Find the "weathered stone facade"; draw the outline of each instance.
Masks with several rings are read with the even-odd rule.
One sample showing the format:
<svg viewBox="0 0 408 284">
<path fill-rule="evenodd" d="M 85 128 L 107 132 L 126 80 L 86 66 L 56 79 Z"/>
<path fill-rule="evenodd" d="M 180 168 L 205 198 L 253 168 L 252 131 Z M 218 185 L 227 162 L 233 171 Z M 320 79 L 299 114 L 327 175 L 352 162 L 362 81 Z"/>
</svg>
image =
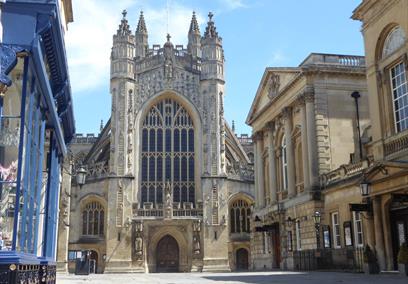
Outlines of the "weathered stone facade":
<svg viewBox="0 0 408 284">
<path fill-rule="evenodd" d="M 369 125 L 367 103 L 368 99 L 366 82 L 364 57 L 354 56 L 312 53 L 297 68 L 267 68 L 261 82 L 246 122 L 252 126 L 255 143 L 255 194 L 256 198 L 251 243 L 253 269 L 275 268 L 292 269 L 296 267 L 294 256 L 295 252 L 316 248 L 316 233 L 312 216 L 317 212 L 323 212 L 323 202 L 321 195 L 319 176 L 359 158 L 359 148 L 358 139 L 354 139 L 357 135 L 355 102 L 350 96 L 355 90 L 360 92 L 360 123 L 363 134 Z"/>
<path fill-rule="evenodd" d="M 253 171 L 251 162 L 239 141 L 224 119 L 224 51 L 210 12 L 205 34 L 201 36 L 194 13 L 188 34 L 189 41 L 187 49 L 171 43 L 169 34 L 165 45 L 149 47 L 147 29 L 143 14 L 140 15 L 136 33 L 131 34 L 125 11 L 118 32 L 114 35 L 111 57 L 111 82 L 112 110 L 111 117 L 98 138 L 82 160 L 88 171 L 86 184 L 80 187 L 73 180 L 71 192 L 69 239 L 68 248 L 60 247 L 61 254 L 65 255 L 63 250 L 77 251 L 90 250 L 97 263 L 97 272 L 211 271 L 236 269 L 238 250 L 245 248 L 239 254 L 239 268 L 249 261 L 249 225 L 250 207 L 253 202 Z M 230 229 L 230 209 L 233 203 L 240 200 L 246 214 L 234 216 L 234 230 Z M 159 250 L 166 246 L 175 258 L 170 259 Z M 241 226 L 236 236 L 236 223 Z M 90 209 L 89 204 L 100 204 L 95 206 Z M 243 221 L 248 230 L 242 226 Z"/>
</svg>

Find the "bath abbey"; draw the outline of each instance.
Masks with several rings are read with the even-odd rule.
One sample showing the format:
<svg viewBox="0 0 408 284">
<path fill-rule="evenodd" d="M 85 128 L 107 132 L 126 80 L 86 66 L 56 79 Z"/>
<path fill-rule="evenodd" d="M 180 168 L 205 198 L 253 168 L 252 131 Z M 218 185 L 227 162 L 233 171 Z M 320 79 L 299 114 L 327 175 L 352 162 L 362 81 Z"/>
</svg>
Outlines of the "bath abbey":
<svg viewBox="0 0 408 284">
<path fill-rule="evenodd" d="M 211 12 L 205 30 L 201 33 L 194 12 L 187 32 L 188 47 L 173 44 L 169 34 L 163 45 L 148 45 L 148 30 L 142 12 L 135 32 L 130 29 L 125 10 L 117 32 L 113 37 L 110 77 L 111 117 L 97 137 L 77 135 L 70 146 L 71 154 L 65 161 L 65 168 L 70 170 L 63 173 L 61 194 L 58 251 L 58 270 L 74 272 L 76 258 L 86 256 L 90 261 L 91 271 L 98 273 L 109 272 L 153 272 L 226 271 L 248 268 L 250 255 L 250 215 L 253 202 L 253 154 L 250 138 L 240 139 L 224 119 L 225 80 L 224 75 L 224 51 Z M 87 173 L 85 182 L 77 178 L 84 169 Z"/>
</svg>

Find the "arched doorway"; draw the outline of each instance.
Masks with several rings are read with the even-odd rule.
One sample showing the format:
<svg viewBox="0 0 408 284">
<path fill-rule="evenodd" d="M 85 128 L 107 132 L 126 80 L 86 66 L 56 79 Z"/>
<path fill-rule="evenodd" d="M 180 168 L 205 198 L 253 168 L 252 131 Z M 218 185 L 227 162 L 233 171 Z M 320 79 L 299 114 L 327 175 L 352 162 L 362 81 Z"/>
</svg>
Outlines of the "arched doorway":
<svg viewBox="0 0 408 284">
<path fill-rule="evenodd" d="M 179 247 L 177 242 L 171 235 L 165 235 L 159 242 L 157 246 L 156 253 L 156 272 L 179 272 Z"/>
<path fill-rule="evenodd" d="M 248 254 L 248 250 L 244 248 L 241 248 L 236 251 L 236 269 L 239 270 L 248 270 L 248 258 L 249 258 Z"/>
</svg>

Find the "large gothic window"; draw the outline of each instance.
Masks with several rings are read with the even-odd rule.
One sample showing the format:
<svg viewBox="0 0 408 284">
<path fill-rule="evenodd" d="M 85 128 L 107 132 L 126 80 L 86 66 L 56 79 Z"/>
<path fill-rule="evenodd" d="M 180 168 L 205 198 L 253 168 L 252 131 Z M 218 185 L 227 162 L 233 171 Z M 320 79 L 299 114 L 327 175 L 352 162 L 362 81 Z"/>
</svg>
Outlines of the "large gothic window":
<svg viewBox="0 0 408 284">
<path fill-rule="evenodd" d="M 102 236 L 104 235 L 104 209 L 102 205 L 98 202 L 94 201 L 87 204 L 84 209 L 82 213 L 83 223 L 83 230 L 82 228 L 83 235 L 87 235 Z"/>
<path fill-rule="evenodd" d="M 142 172 L 141 193 L 141 203 L 150 202 L 157 205 L 163 203 L 163 196 L 165 185 L 168 181 L 172 186 L 173 194 L 173 201 L 182 203 L 189 202 L 194 204 L 195 200 L 194 165 L 194 127 L 192 119 L 184 107 L 172 99 L 165 99 L 152 106 L 144 120 L 142 128 L 142 153 L 141 168 Z"/>
<path fill-rule="evenodd" d="M 240 199 L 233 202 L 230 208 L 230 231 L 232 234 L 235 233 L 242 233 L 244 232 L 249 233 L 250 231 L 250 214 L 251 216 L 250 208 L 248 202 L 245 201 Z"/>
</svg>

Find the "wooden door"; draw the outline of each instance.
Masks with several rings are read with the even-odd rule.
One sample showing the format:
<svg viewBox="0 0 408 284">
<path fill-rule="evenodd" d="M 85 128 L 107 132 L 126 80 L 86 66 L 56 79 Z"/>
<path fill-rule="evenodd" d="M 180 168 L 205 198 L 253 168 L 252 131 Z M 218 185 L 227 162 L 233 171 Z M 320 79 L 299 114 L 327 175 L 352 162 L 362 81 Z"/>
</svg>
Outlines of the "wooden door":
<svg viewBox="0 0 408 284">
<path fill-rule="evenodd" d="M 248 265 L 249 263 L 248 258 L 249 258 L 247 249 L 241 248 L 236 251 L 236 269 L 239 270 L 248 270 Z"/>
<path fill-rule="evenodd" d="M 156 272 L 178 272 L 179 268 L 179 248 L 177 242 L 173 237 L 167 235 L 162 238 L 159 242 L 157 246 L 156 253 Z"/>
<path fill-rule="evenodd" d="M 280 238 L 279 229 L 279 225 L 275 225 L 277 226 L 274 226 L 274 231 L 273 229 L 271 233 L 272 235 L 272 244 L 274 256 L 274 260 L 273 267 L 276 268 L 280 268 L 281 256 Z"/>
</svg>

